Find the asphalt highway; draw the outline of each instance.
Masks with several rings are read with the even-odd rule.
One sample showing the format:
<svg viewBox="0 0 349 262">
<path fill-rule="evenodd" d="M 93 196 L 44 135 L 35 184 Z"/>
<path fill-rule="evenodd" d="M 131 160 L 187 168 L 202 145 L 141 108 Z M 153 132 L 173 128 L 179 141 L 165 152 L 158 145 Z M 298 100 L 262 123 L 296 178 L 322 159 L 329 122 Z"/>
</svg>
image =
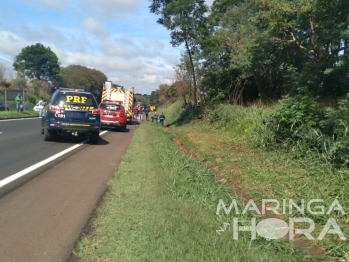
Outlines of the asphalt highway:
<svg viewBox="0 0 349 262">
<path fill-rule="evenodd" d="M 74 144 L 83 141 L 71 138 L 62 139 L 57 142 L 47 142 L 43 141 L 43 136 L 40 132 L 40 118 L 29 118 L 27 119 L 5 120 L 0 120 L 0 181 L 36 163 L 70 147 Z"/>
<path fill-rule="evenodd" d="M 44 160 L 50 156 L 79 145 L 78 148 L 52 162 L 47 164 L 28 179 L 6 193 L 0 196 L 0 261 L 47 262 L 63 262 L 68 261 L 75 244 L 107 188 L 107 183 L 112 177 L 126 150 L 138 125 L 130 125 L 127 132 L 109 131 L 103 134 L 97 145 L 84 144 L 76 138 L 66 138 L 56 142 L 44 142 L 39 127 L 39 119 L 12 121 L 0 121 L 0 170 L 3 181 L 9 178 L 12 174 Z"/>
</svg>

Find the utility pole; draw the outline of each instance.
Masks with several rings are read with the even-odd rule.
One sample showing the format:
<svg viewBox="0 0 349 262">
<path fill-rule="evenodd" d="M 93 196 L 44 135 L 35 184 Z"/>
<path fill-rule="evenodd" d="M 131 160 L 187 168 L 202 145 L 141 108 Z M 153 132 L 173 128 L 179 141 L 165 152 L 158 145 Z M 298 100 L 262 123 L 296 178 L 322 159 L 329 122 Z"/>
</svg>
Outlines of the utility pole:
<svg viewBox="0 0 349 262">
<path fill-rule="evenodd" d="M 8 108 L 7 103 L 7 88 L 5 85 L 5 92 L 4 96 L 5 104 L 5 111 L 7 111 L 7 106 Z"/>
</svg>

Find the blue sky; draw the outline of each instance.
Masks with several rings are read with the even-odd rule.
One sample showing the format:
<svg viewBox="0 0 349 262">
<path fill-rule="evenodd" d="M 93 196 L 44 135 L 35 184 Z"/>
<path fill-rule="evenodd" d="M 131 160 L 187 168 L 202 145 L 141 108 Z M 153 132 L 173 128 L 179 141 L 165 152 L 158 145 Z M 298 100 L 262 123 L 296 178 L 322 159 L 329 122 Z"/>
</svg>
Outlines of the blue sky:
<svg viewBox="0 0 349 262">
<path fill-rule="evenodd" d="M 178 63 L 182 49 L 174 48 L 170 45 L 170 32 L 156 22 L 158 17 L 149 12 L 150 1 L 146 0 L 9 0 L 0 2 L 0 64 L 10 69 L 15 56 L 19 54 L 24 47 L 38 43 L 48 46 L 55 52 L 62 66 L 76 64 L 99 70 L 107 76 L 109 81 L 127 87 L 135 87 L 135 92 L 143 94 L 149 94 L 158 88 L 160 84 L 171 84 L 174 80 L 174 66 Z M 209 0 L 209 5 L 214 0 Z"/>
</svg>

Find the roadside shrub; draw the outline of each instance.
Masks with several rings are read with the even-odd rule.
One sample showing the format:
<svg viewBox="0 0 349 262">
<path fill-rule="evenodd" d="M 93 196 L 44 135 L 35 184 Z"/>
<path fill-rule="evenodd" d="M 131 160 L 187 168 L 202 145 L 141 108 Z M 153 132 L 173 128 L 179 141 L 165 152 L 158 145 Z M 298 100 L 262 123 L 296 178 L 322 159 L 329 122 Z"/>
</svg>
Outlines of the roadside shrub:
<svg viewBox="0 0 349 262">
<path fill-rule="evenodd" d="M 218 123 L 221 119 L 222 121 L 222 115 L 221 110 L 222 112 L 223 105 L 218 105 L 218 106 L 211 108 L 207 108 L 205 111 L 205 115 L 207 119 L 211 124 L 216 123 Z"/>
<path fill-rule="evenodd" d="M 167 125 L 180 125 L 190 123 L 194 118 L 194 109 L 190 110 L 186 110 L 183 106 L 183 105 L 182 101 L 178 101 L 174 103 L 165 108 L 163 105 L 160 109 L 159 107 L 158 113 L 164 111 L 166 117 L 166 121 Z"/>
<path fill-rule="evenodd" d="M 335 164 L 341 164 L 348 163 L 349 151 L 349 138 L 348 134 L 349 122 L 348 116 L 349 110 L 349 95 L 344 99 L 339 101 L 338 108 L 327 107 L 322 109 L 317 98 L 299 95 L 295 97 L 281 100 L 279 105 L 273 113 L 263 119 L 262 125 L 256 128 L 255 132 L 261 135 L 263 142 L 259 144 L 268 147 L 279 148 L 295 152 L 301 155 L 309 153 L 309 151 L 314 151 L 321 154 L 328 162 Z"/>
<path fill-rule="evenodd" d="M 30 103 L 34 105 L 36 104 L 36 97 L 31 95 L 28 95 L 27 98 Z"/>
</svg>

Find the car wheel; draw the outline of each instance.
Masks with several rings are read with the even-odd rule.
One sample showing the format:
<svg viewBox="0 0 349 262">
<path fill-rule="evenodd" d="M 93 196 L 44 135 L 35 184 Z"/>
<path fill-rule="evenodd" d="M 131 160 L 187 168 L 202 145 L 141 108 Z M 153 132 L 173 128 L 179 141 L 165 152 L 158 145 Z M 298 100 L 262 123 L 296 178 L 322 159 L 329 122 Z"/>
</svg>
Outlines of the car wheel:
<svg viewBox="0 0 349 262">
<path fill-rule="evenodd" d="M 125 125 L 124 124 L 121 128 L 122 133 L 123 132 L 126 132 L 127 130 L 127 126 Z"/>
<path fill-rule="evenodd" d="M 91 134 L 89 140 L 91 144 L 97 144 L 99 140 L 99 132 L 95 132 Z"/>
<path fill-rule="evenodd" d="M 44 141 L 51 141 L 55 139 L 55 133 L 54 135 L 53 131 L 48 130 L 45 126 L 43 130 L 44 137 Z"/>
</svg>

